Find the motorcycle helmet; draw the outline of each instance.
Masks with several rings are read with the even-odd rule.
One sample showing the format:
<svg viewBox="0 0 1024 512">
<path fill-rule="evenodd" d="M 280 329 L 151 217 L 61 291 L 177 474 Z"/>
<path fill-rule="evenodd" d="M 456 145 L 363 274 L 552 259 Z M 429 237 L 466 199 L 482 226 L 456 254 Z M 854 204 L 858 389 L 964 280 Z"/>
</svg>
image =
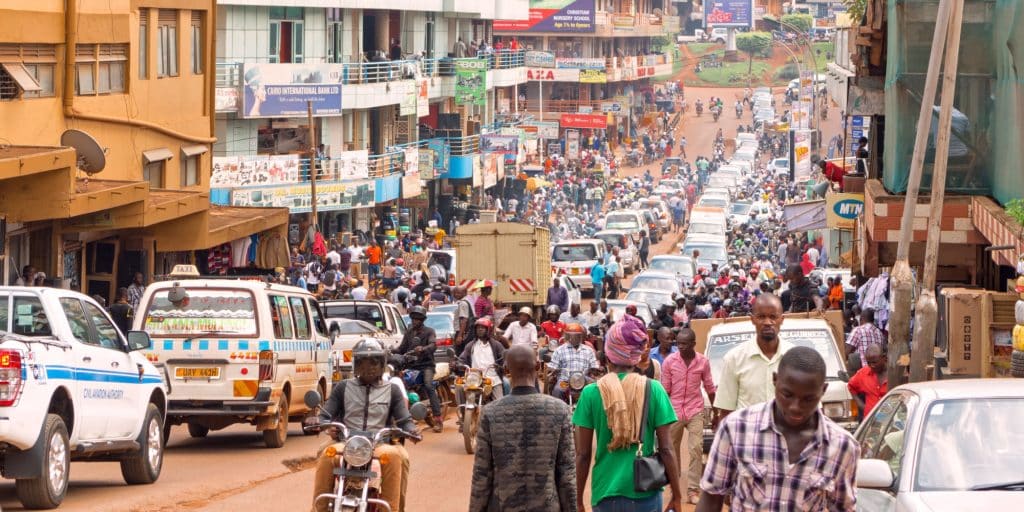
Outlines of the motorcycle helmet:
<svg viewBox="0 0 1024 512">
<path fill-rule="evenodd" d="M 487 329 L 493 328 L 493 323 L 491 319 L 487 317 L 476 319 L 475 326 L 483 326 L 489 328 Z"/>
<path fill-rule="evenodd" d="M 394 264 L 397 266 L 404 266 L 405 263 L 403 258 L 398 258 L 394 260 Z"/>
<path fill-rule="evenodd" d="M 566 334 L 573 333 L 586 334 L 586 330 L 581 324 L 577 323 L 570 323 L 564 328 L 563 333 Z"/>
<path fill-rule="evenodd" d="M 353 347 L 352 354 L 353 368 L 357 367 L 360 361 L 364 359 L 373 359 L 379 362 L 381 366 L 385 366 L 387 359 L 387 351 L 377 339 L 368 338 L 360 341 Z"/>
<path fill-rule="evenodd" d="M 415 319 L 417 318 L 422 319 L 426 319 L 426 310 L 421 306 L 415 306 L 410 309 L 408 314 L 411 319 Z"/>
<path fill-rule="evenodd" d="M 547 315 L 552 315 L 552 314 L 557 316 L 561 314 L 561 311 L 559 306 L 555 305 L 552 305 L 547 307 L 545 311 Z"/>
</svg>

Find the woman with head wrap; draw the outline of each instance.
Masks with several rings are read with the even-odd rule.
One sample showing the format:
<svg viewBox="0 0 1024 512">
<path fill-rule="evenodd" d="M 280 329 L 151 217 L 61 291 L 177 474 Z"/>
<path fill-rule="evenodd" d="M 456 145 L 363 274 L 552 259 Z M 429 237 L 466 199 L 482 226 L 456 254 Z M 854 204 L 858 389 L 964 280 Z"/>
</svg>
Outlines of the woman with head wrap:
<svg viewBox="0 0 1024 512">
<path fill-rule="evenodd" d="M 661 491 L 637 492 L 634 486 L 633 463 L 639 449 L 645 457 L 656 452 L 665 466 L 671 490 L 671 500 L 665 510 L 681 510 L 681 495 L 676 464 L 672 451 L 669 427 L 677 419 L 666 392 L 659 382 L 638 374 L 634 370 L 647 348 L 648 335 L 643 321 L 627 313 L 610 327 L 605 337 L 604 352 L 608 373 L 595 383 L 585 387 L 581 393 L 573 417 L 576 430 L 578 510 L 584 510 L 583 493 L 590 472 L 592 455 L 594 461 L 591 489 L 591 503 L 593 512 L 632 510 L 640 512 L 659 512 L 663 511 Z M 646 405 L 648 418 L 644 429 L 640 427 Z M 595 451 L 593 439 L 596 433 L 597 439 Z"/>
</svg>

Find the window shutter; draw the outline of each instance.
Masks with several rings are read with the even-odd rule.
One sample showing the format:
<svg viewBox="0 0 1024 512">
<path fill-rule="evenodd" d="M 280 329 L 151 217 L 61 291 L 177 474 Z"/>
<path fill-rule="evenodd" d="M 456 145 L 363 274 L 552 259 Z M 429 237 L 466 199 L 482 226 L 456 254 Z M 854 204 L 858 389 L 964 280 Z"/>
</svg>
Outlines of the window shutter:
<svg viewBox="0 0 1024 512">
<path fill-rule="evenodd" d="M 178 11 L 174 10 L 162 9 L 158 11 L 158 16 L 159 24 L 164 25 L 176 25 L 178 20 Z"/>
</svg>

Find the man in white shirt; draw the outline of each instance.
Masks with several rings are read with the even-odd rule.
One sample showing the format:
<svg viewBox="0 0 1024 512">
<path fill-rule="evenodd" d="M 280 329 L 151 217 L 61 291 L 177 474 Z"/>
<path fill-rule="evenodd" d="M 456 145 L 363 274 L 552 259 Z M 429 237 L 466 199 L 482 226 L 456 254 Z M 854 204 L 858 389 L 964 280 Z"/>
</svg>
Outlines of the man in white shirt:
<svg viewBox="0 0 1024 512">
<path fill-rule="evenodd" d="M 598 306 L 599 300 L 593 300 L 590 304 L 590 310 L 586 313 L 583 314 L 585 321 L 584 325 L 589 329 L 593 327 L 599 327 L 601 323 L 606 317 L 605 313 L 599 310 Z"/>
<path fill-rule="evenodd" d="M 335 265 L 340 265 L 341 257 L 338 251 L 338 246 L 332 243 L 331 250 L 325 255 L 329 262 Z"/>
<path fill-rule="evenodd" d="M 313 256 L 312 261 L 306 265 L 305 269 L 307 286 L 309 290 L 315 292 L 320 284 L 320 276 L 324 269 L 319 257 Z"/>
<path fill-rule="evenodd" d="M 569 311 L 564 312 L 559 316 L 559 321 L 566 325 L 573 323 L 579 324 L 586 327 L 586 317 L 581 314 L 581 307 L 579 303 L 571 303 Z"/>
<path fill-rule="evenodd" d="M 501 339 L 505 345 L 525 344 L 537 349 L 538 344 L 537 327 L 531 322 L 532 312 L 529 307 L 524 306 L 519 312 L 519 320 L 510 324 L 506 329 Z"/>
<path fill-rule="evenodd" d="M 361 279 L 356 279 L 356 285 L 351 291 L 352 298 L 356 300 L 365 300 L 368 294 L 368 291 Z"/>
</svg>

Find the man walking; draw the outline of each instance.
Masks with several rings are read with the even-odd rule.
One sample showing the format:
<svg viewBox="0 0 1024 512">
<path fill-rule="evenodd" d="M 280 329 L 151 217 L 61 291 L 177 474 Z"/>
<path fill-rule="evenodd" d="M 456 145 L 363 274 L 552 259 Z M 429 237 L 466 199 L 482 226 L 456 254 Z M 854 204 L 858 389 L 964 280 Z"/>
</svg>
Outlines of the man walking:
<svg viewBox="0 0 1024 512">
<path fill-rule="evenodd" d="M 481 415 L 474 461 L 469 512 L 503 511 L 577 512 L 576 471 L 570 409 L 562 401 L 539 393 L 535 387 L 537 360 L 532 348 L 524 345 L 515 345 L 505 355 L 505 368 L 509 373 L 512 389 L 511 394 L 486 406 Z"/>
<path fill-rule="evenodd" d="M 888 391 L 887 370 L 887 351 L 885 346 L 876 344 L 868 347 L 866 351 L 866 364 L 851 377 L 847 385 L 851 394 L 858 402 L 863 412 L 863 417 L 868 418 L 875 406 Z M 864 396 L 863 400 L 859 399 L 860 395 Z"/>
<path fill-rule="evenodd" d="M 689 461 L 687 476 L 687 501 L 694 505 L 698 502 L 703 451 L 704 403 L 701 387 L 702 386 L 712 404 L 715 400 L 716 388 L 713 382 L 709 360 L 703 355 L 695 352 L 696 338 L 695 333 L 689 328 L 680 328 L 675 338 L 675 344 L 679 351 L 671 354 L 665 360 L 662 369 L 661 381 L 668 394 L 678 420 L 669 428 L 678 467 L 682 469 L 682 454 L 680 447 L 684 431 L 687 433 L 687 452 Z"/>
<path fill-rule="evenodd" d="M 856 327 L 852 329 L 846 343 L 847 353 L 851 354 L 855 352 L 859 355 L 860 359 L 861 367 L 867 366 L 867 358 L 866 356 L 868 348 L 873 345 L 886 345 L 885 334 L 874 324 L 875 316 L 875 311 L 869 307 L 861 312 L 860 317 L 860 324 Z"/>
<path fill-rule="evenodd" d="M 549 307 L 553 305 L 558 307 L 560 311 L 569 311 L 569 302 L 568 291 L 560 285 L 560 278 L 556 276 L 552 280 L 552 286 L 547 290 L 546 307 Z"/>
<path fill-rule="evenodd" d="M 754 405 L 728 417 L 717 432 L 701 484 L 702 494 L 696 512 L 721 512 L 727 495 L 731 495 L 730 510 L 766 510 L 837 511 L 852 512 L 856 510 L 855 475 L 860 448 L 852 436 L 822 413 L 818 406 L 826 388 L 826 365 L 820 354 L 810 347 L 795 347 L 782 357 L 775 375 L 774 399 Z"/>
<path fill-rule="evenodd" d="M 605 276 L 606 274 L 605 269 L 600 260 L 596 260 L 590 270 L 590 274 L 593 288 L 593 297 L 595 302 L 601 300 L 603 297 L 603 289 Z"/>
<path fill-rule="evenodd" d="M 144 278 L 142 272 L 136 272 L 133 277 L 133 281 L 129 286 L 127 290 L 127 301 L 134 312 L 138 310 L 139 303 L 145 290 Z"/>
</svg>

